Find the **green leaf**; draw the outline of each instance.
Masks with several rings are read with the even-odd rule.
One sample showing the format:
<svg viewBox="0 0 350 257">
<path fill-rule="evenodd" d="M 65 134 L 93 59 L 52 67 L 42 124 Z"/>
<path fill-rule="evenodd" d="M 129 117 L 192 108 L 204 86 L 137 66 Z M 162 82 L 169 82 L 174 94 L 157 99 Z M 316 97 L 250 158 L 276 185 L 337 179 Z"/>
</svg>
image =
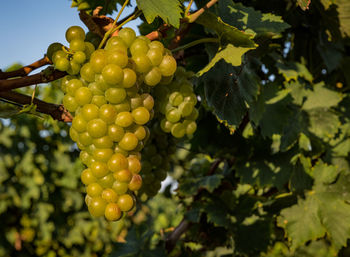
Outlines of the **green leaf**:
<svg viewBox="0 0 350 257">
<path fill-rule="evenodd" d="M 226 120 L 229 125 L 239 125 L 247 110 L 246 102 L 251 103 L 256 97 L 258 90 L 258 84 L 254 75 L 249 69 L 245 67 L 241 70 L 230 65 L 221 60 L 215 64 L 215 66 L 201 77 L 201 81 L 203 81 L 205 98 L 208 103 L 209 107 L 213 108 L 213 112 L 222 120 Z"/>
<path fill-rule="evenodd" d="M 309 9 L 309 6 L 311 2 L 311 0 L 297 0 L 298 4 L 299 5 L 301 9 L 305 11 L 305 10 Z"/>
<path fill-rule="evenodd" d="M 292 241 L 292 249 L 295 249 L 310 240 L 315 240 L 325 235 L 326 231 L 322 224 L 318 215 L 318 209 L 319 207 L 317 199 L 314 197 L 309 197 L 305 200 L 299 200 L 297 205 L 287 208 L 283 209 L 280 215 L 277 219 L 277 225 L 285 229 L 287 235 Z"/>
<path fill-rule="evenodd" d="M 208 176 L 190 179 L 189 179 L 185 181 L 180 186 L 180 191 L 184 194 L 188 195 L 192 195 L 194 194 L 201 188 L 205 189 L 211 193 L 219 186 L 223 177 L 223 176 L 219 174 L 215 174 L 215 175 Z"/>
<path fill-rule="evenodd" d="M 312 109 L 307 112 L 308 114 L 310 126 L 309 127 L 309 131 L 318 137 L 322 139 L 327 139 L 327 140 L 333 137 L 338 130 L 338 128 L 340 125 L 339 117 L 334 113 L 323 108 L 316 108 Z"/>
<path fill-rule="evenodd" d="M 339 20 L 340 24 L 340 29 L 344 37 L 350 37 L 350 19 L 349 15 L 350 11 L 350 1 L 346 0 L 336 0 L 336 3 L 338 7 L 337 10 L 339 14 L 338 15 Z"/>
<path fill-rule="evenodd" d="M 244 6 L 242 3 L 235 3 L 231 0 L 223 0 L 219 2 L 219 15 L 222 19 L 226 23 L 236 27 L 241 30 L 247 31 L 252 30 L 258 35 L 268 35 L 273 38 L 277 36 L 286 29 L 291 26 L 282 20 L 281 16 L 277 16 L 271 13 L 263 14 L 259 11 L 254 10 L 253 8 Z"/>
<path fill-rule="evenodd" d="M 205 73 L 209 71 L 216 63 L 222 59 L 226 60 L 225 61 L 233 66 L 240 66 L 242 63 L 242 56 L 248 51 L 255 48 L 250 48 L 236 47 L 231 44 L 228 44 L 227 46 L 222 49 L 219 50 L 215 56 L 211 60 L 203 69 L 198 72 L 199 76 L 201 76 Z"/>
<path fill-rule="evenodd" d="M 295 80 L 297 80 L 298 77 L 302 77 L 307 80 L 307 81 L 312 82 L 313 78 L 311 74 L 308 70 L 303 64 L 295 62 L 287 62 L 285 63 L 277 62 L 276 65 L 280 74 L 281 74 L 285 77 L 286 81 Z"/>
<path fill-rule="evenodd" d="M 329 108 L 338 105 L 338 104 L 342 99 L 341 95 L 337 92 L 326 88 L 323 82 L 317 84 L 315 84 L 312 91 L 310 90 L 306 90 L 306 96 L 307 98 L 302 107 L 302 109 L 307 110 L 309 110 L 315 108 Z"/>
<path fill-rule="evenodd" d="M 205 27 L 215 31 L 218 36 L 224 41 L 227 41 L 232 44 L 236 46 L 241 47 L 256 48 L 256 45 L 252 39 L 252 35 L 245 33 L 234 27 L 222 21 L 222 19 L 211 12 L 207 11 L 200 15 L 199 18 L 195 22 Z"/>
<path fill-rule="evenodd" d="M 137 0 L 137 4 L 138 8 L 142 11 L 148 23 L 152 23 L 157 16 L 161 17 L 164 21 L 164 22 L 173 26 L 177 28 L 179 28 L 182 11 L 180 6 L 180 2 L 177 0 Z"/>
</svg>

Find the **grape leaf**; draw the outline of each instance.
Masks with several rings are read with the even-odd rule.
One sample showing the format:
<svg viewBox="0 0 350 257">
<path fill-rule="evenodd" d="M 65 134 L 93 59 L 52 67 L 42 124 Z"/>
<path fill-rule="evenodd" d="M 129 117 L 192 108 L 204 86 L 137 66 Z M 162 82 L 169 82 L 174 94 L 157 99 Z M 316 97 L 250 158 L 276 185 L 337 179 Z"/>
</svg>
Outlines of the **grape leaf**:
<svg viewBox="0 0 350 257">
<path fill-rule="evenodd" d="M 200 188 L 203 188 L 207 190 L 211 193 L 219 186 L 223 177 L 222 175 L 216 174 L 215 175 L 200 177 L 195 178 L 186 180 L 186 181 L 181 184 L 180 189 L 181 192 L 186 195 L 192 195 L 196 193 Z"/>
<path fill-rule="evenodd" d="M 349 37 L 350 35 L 350 19 L 349 15 L 350 11 L 350 1 L 346 0 L 337 0 L 336 3 L 338 7 L 337 10 L 339 13 L 338 17 L 339 19 L 340 25 L 340 29 L 344 37 Z"/>
<path fill-rule="evenodd" d="M 257 11 L 250 7 L 247 7 L 240 3 L 235 3 L 231 0 L 224 0 L 219 2 L 219 15 L 223 21 L 244 31 L 252 30 L 258 35 L 268 35 L 272 37 L 276 37 L 282 32 L 286 29 L 291 26 L 282 20 L 281 16 L 277 16 L 271 13 L 263 14 L 259 11 Z"/>
<path fill-rule="evenodd" d="M 164 22 L 173 26 L 177 28 L 179 28 L 181 16 L 182 11 L 180 7 L 180 2 L 177 0 L 137 0 L 137 4 L 139 9 L 142 10 L 143 13 L 148 23 L 152 23 L 157 16 L 161 17 L 164 21 Z"/>
<path fill-rule="evenodd" d="M 322 225 L 320 219 L 318 215 L 318 203 L 315 197 L 309 197 L 305 200 L 299 200 L 297 205 L 293 205 L 293 206 L 282 210 L 280 215 L 277 219 L 277 225 L 285 229 L 288 237 L 292 239 L 292 249 L 295 249 L 299 246 L 304 244 L 310 240 L 317 240 L 315 239 L 325 236 L 326 230 Z"/>
<path fill-rule="evenodd" d="M 241 31 L 235 27 L 232 26 L 222 21 L 222 19 L 211 12 L 206 11 L 196 20 L 196 24 L 197 23 L 205 27 L 215 31 L 220 38 L 224 41 L 231 43 L 236 46 L 256 48 L 256 45 L 252 39 L 252 35 Z"/>
<path fill-rule="evenodd" d="M 307 110 L 309 110 L 315 108 L 327 108 L 335 106 L 339 103 L 342 99 L 341 95 L 337 92 L 326 88 L 323 82 L 320 83 L 316 84 L 315 84 L 312 91 L 310 90 L 306 90 L 306 94 L 305 94 L 307 98 L 302 107 L 302 109 Z"/>
<path fill-rule="evenodd" d="M 228 45 L 218 51 L 217 53 L 211 60 L 203 69 L 198 72 L 199 76 L 201 76 L 206 72 L 210 70 L 216 63 L 222 59 L 223 59 L 228 63 L 232 64 L 234 66 L 240 66 L 242 62 L 242 56 L 248 51 L 255 48 L 250 47 L 248 48 L 240 47 L 236 47 L 231 44 L 228 44 Z"/>
<path fill-rule="evenodd" d="M 334 113 L 324 108 L 315 108 L 307 111 L 308 114 L 310 126 L 309 127 L 309 131 L 318 137 L 322 139 L 325 138 L 332 138 L 338 130 L 338 128 L 340 124 L 339 117 Z"/>
<path fill-rule="evenodd" d="M 213 108 L 213 112 L 222 120 L 226 120 L 229 125 L 239 125 L 243 117 L 247 110 L 246 101 L 250 104 L 254 98 L 255 100 L 258 90 L 258 85 L 253 73 L 249 69 L 245 67 L 241 70 L 232 66 L 221 59 L 210 71 L 206 73 L 200 78 L 203 83 L 205 98 L 208 103 L 209 107 Z"/>
<path fill-rule="evenodd" d="M 302 77 L 307 80 L 307 81 L 312 82 L 313 78 L 311 74 L 304 65 L 296 62 L 289 62 L 285 63 L 277 62 L 276 65 L 280 74 L 281 74 L 285 77 L 286 81 L 295 80 L 297 80 L 298 77 Z"/>
</svg>

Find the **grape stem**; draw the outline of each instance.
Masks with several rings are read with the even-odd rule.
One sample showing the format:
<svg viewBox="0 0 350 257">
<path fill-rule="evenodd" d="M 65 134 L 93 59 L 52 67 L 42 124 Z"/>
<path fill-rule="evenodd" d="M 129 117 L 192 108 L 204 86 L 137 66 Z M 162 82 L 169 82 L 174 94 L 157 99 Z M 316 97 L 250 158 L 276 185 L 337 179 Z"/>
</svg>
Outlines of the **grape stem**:
<svg viewBox="0 0 350 257">
<path fill-rule="evenodd" d="M 196 40 L 182 46 L 176 48 L 171 51 L 174 52 L 175 52 L 189 48 L 202 43 L 218 43 L 220 42 L 219 39 L 215 38 L 201 38 L 203 39 Z"/>
<path fill-rule="evenodd" d="M 191 0 L 187 7 L 185 11 L 185 17 L 189 16 L 189 12 L 193 2 L 193 0 Z"/>
<path fill-rule="evenodd" d="M 45 83 L 53 81 L 63 77 L 68 74 L 65 72 L 60 71 L 56 70 L 53 70 L 52 67 L 48 67 L 51 69 L 46 69 L 37 74 L 32 75 L 20 78 L 5 80 L 0 80 L 0 92 L 8 91 L 14 89 L 42 83 Z"/>
<path fill-rule="evenodd" d="M 0 98 L 2 98 L 8 100 L 7 102 L 13 104 L 17 106 L 21 106 L 32 103 L 36 105 L 37 106 L 36 111 L 41 113 L 50 115 L 53 119 L 60 121 L 67 122 L 71 122 L 73 118 L 69 111 L 65 109 L 63 105 L 59 105 L 51 103 L 48 103 L 44 101 L 25 95 L 12 91 L 6 91 L 4 92 L 0 92 Z"/>
<path fill-rule="evenodd" d="M 165 243 L 167 252 L 169 253 L 173 250 L 175 246 L 177 241 L 178 241 L 182 234 L 186 232 L 186 231 L 190 226 L 191 225 L 190 222 L 184 219 L 183 219 L 175 229 L 167 236 L 166 241 Z"/>
<path fill-rule="evenodd" d="M 115 19 L 111 27 L 105 34 L 103 38 L 98 47 L 98 49 L 102 48 L 107 40 L 110 36 L 111 35 L 118 30 L 127 23 L 132 20 L 136 19 L 142 12 L 139 10 L 136 11 L 136 12 L 127 19 L 122 22 L 116 27 L 115 26 L 116 22 L 117 24 L 117 19 Z"/>
<path fill-rule="evenodd" d="M 26 76 L 31 72 L 36 69 L 49 64 L 53 64 L 52 63 L 48 58 L 46 55 L 44 57 L 38 60 L 33 63 L 14 71 L 4 72 L 3 73 L 0 69 L 0 80 L 2 80 L 15 77 L 22 77 Z"/>
</svg>

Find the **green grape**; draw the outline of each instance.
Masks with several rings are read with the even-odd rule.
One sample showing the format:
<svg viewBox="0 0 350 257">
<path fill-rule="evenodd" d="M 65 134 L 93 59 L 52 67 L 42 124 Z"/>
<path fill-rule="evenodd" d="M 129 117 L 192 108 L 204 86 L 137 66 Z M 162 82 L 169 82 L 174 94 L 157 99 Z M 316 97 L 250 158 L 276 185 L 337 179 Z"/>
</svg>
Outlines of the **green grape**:
<svg viewBox="0 0 350 257">
<path fill-rule="evenodd" d="M 75 99 L 78 104 L 82 106 L 91 102 L 92 96 L 93 96 L 92 93 L 88 87 L 81 87 L 77 89 L 75 93 Z"/>
<path fill-rule="evenodd" d="M 127 47 L 131 46 L 131 45 L 135 39 L 136 38 L 136 34 L 134 30 L 128 27 L 125 27 L 119 31 L 118 35 L 125 43 Z"/>
<path fill-rule="evenodd" d="M 52 62 L 55 64 L 58 58 L 59 59 L 66 59 L 68 62 L 67 58 L 67 54 L 62 50 L 57 50 L 59 51 L 55 51 L 52 56 Z"/>
<path fill-rule="evenodd" d="M 105 136 L 104 136 L 97 138 L 93 139 L 93 143 L 96 147 L 97 148 L 112 148 L 113 144 L 113 140 L 107 135 Z"/>
<path fill-rule="evenodd" d="M 186 133 L 187 135 L 191 135 L 194 134 L 195 130 L 196 132 L 197 126 L 197 125 L 195 121 L 193 121 L 185 120 L 184 123 L 184 125 L 186 129 Z"/>
<path fill-rule="evenodd" d="M 84 164 L 89 167 L 90 167 L 93 162 L 95 161 L 89 153 L 85 151 L 81 151 L 79 157 L 83 164 Z"/>
<path fill-rule="evenodd" d="M 124 194 L 119 196 L 117 203 L 120 209 L 125 212 L 130 211 L 134 205 L 134 199 L 128 194 Z"/>
<path fill-rule="evenodd" d="M 107 204 L 105 200 L 102 197 L 98 196 L 96 197 L 92 197 L 88 206 L 88 209 L 91 215 L 95 217 L 100 217 L 104 215 L 105 209 Z"/>
<path fill-rule="evenodd" d="M 147 132 L 144 126 L 140 126 L 140 125 L 136 127 L 133 131 L 133 132 L 138 139 L 138 140 L 142 140 L 146 138 L 147 134 Z"/>
<path fill-rule="evenodd" d="M 121 68 L 123 68 L 127 66 L 128 62 L 128 57 L 126 53 L 121 51 L 116 50 L 112 51 L 110 50 L 108 51 L 107 52 L 107 61 L 109 64 L 113 64 L 117 65 Z"/>
<path fill-rule="evenodd" d="M 113 105 L 109 104 L 105 104 L 99 108 L 99 117 L 109 125 L 110 124 L 114 123 L 115 119 L 117 115 L 117 113 L 116 109 Z"/>
<path fill-rule="evenodd" d="M 131 113 L 126 111 L 125 112 L 121 112 L 117 114 L 115 122 L 115 124 L 121 127 L 125 128 L 131 126 L 133 122 L 133 117 Z"/>
<path fill-rule="evenodd" d="M 95 160 L 98 161 L 102 162 L 107 163 L 109 159 L 110 159 L 113 154 L 113 150 L 110 148 L 97 148 L 93 151 L 93 155 L 92 155 Z M 98 147 L 97 145 L 96 147 Z"/>
<path fill-rule="evenodd" d="M 116 104 L 114 105 L 116 109 L 116 110 L 118 113 L 123 112 L 129 112 L 131 108 L 130 105 L 129 101 L 127 99 L 123 99 L 125 100 L 121 102 L 122 103 Z"/>
<path fill-rule="evenodd" d="M 145 73 L 149 71 L 152 67 L 152 64 L 150 60 L 146 55 L 137 53 L 137 55 L 134 55 L 132 58 L 135 64 L 135 70 L 140 73 Z"/>
<path fill-rule="evenodd" d="M 171 122 L 174 123 L 178 122 L 179 121 L 181 117 L 181 113 L 177 108 L 171 107 L 171 109 L 169 109 L 166 113 L 166 119 Z"/>
<path fill-rule="evenodd" d="M 75 116 L 72 122 L 72 127 L 79 133 L 85 132 L 86 131 L 87 123 L 83 117 L 83 116 L 78 114 L 78 115 Z"/>
<path fill-rule="evenodd" d="M 183 102 L 179 105 L 179 109 L 181 113 L 181 116 L 184 117 L 189 116 L 192 112 L 194 108 L 194 106 L 192 102 Z"/>
<path fill-rule="evenodd" d="M 128 169 L 134 174 L 138 174 L 141 170 L 141 163 L 139 159 L 134 156 L 129 156 L 127 157 L 128 163 Z"/>
<path fill-rule="evenodd" d="M 72 60 L 77 63 L 79 64 L 83 64 L 85 62 L 86 58 L 86 54 L 82 51 L 78 51 L 73 54 L 73 58 Z"/>
<path fill-rule="evenodd" d="M 72 96 L 75 96 L 76 90 L 80 88 L 81 87 L 83 87 L 83 82 L 78 79 L 71 79 L 71 81 L 70 79 L 66 85 L 66 89 L 67 93 L 68 94 Z"/>
<path fill-rule="evenodd" d="M 95 197 L 100 196 L 103 190 L 103 188 L 97 183 L 96 182 L 89 184 L 86 188 L 87 194 L 91 197 Z"/>
<path fill-rule="evenodd" d="M 85 48 L 84 52 L 86 56 L 86 59 L 90 59 L 91 54 L 95 51 L 95 47 L 93 43 L 89 42 L 85 42 L 87 41 L 83 42 L 85 43 Z"/>
<path fill-rule="evenodd" d="M 107 102 L 104 95 L 95 95 L 92 97 L 91 104 L 94 104 L 98 106 L 99 107 L 105 104 L 107 104 Z"/>
<path fill-rule="evenodd" d="M 143 106 L 150 111 L 153 109 L 154 105 L 154 101 L 153 97 L 150 94 L 146 93 L 144 94 L 142 94 L 141 97 L 143 100 Z"/>
<path fill-rule="evenodd" d="M 126 92 L 124 88 L 108 88 L 105 93 L 105 97 L 108 102 L 112 104 L 118 104 L 123 102 L 126 97 Z"/>
<path fill-rule="evenodd" d="M 69 69 L 70 65 L 69 60 L 68 60 L 64 58 L 56 58 L 54 63 L 54 67 L 58 70 L 63 71 L 67 71 Z"/>
<path fill-rule="evenodd" d="M 93 67 L 91 63 L 85 63 L 81 68 L 80 73 L 81 77 L 88 82 L 93 82 L 95 79 L 95 73 Z"/>
<path fill-rule="evenodd" d="M 181 123 L 176 123 L 172 126 L 171 131 L 171 133 L 174 137 L 179 138 L 183 137 L 185 135 L 186 131 L 186 130 L 183 124 Z"/>
<path fill-rule="evenodd" d="M 127 48 L 126 44 L 122 38 L 118 36 L 114 36 L 114 37 L 109 38 L 104 49 L 109 50 L 119 49 L 120 50 L 125 49 L 125 53 L 127 52 Z"/>
<path fill-rule="evenodd" d="M 138 144 L 138 140 L 136 136 L 132 133 L 130 132 L 126 132 L 123 137 L 120 141 L 118 145 L 123 149 L 127 151 L 130 151 L 135 149 Z"/>
<path fill-rule="evenodd" d="M 110 173 L 105 176 L 99 179 L 98 182 L 103 188 L 110 188 L 112 187 L 115 180 L 112 174 Z"/>
<path fill-rule="evenodd" d="M 85 131 L 85 132 L 80 133 L 79 136 L 78 142 L 85 146 L 87 146 L 91 144 L 92 144 L 93 141 L 91 137 L 88 132 Z"/>
<path fill-rule="evenodd" d="M 139 107 L 135 109 L 131 112 L 133 119 L 136 124 L 143 125 L 148 122 L 150 118 L 150 114 L 148 110 L 144 107 Z"/>
<path fill-rule="evenodd" d="M 164 132 L 169 133 L 171 132 L 171 129 L 173 125 L 174 124 L 166 119 L 162 119 L 160 124 L 161 128 Z"/>
<path fill-rule="evenodd" d="M 130 98 L 130 106 L 132 110 L 136 109 L 138 107 L 142 106 L 142 99 L 140 95 L 136 95 L 135 97 Z"/>
<path fill-rule="evenodd" d="M 71 75 L 75 75 L 79 74 L 81 67 L 81 65 L 72 60 L 69 63 L 70 65 L 67 71 L 67 73 Z"/>
<path fill-rule="evenodd" d="M 182 103 L 184 99 L 183 100 L 183 96 L 180 92 L 174 91 L 176 92 L 171 93 L 169 97 L 169 103 L 173 105 L 174 106 L 178 106 Z"/>
<path fill-rule="evenodd" d="M 117 171 L 113 173 L 113 178 L 114 176 L 115 180 L 126 183 L 130 182 L 131 179 L 133 175 L 132 174 L 128 169 L 124 169 Z"/>
<path fill-rule="evenodd" d="M 136 74 L 133 70 L 129 68 L 125 68 L 124 70 L 123 68 L 123 79 L 122 86 L 125 88 L 130 88 L 135 85 L 136 81 Z"/>
<path fill-rule="evenodd" d="M 155 40 L 151 42 L 148 45 L 150 49 L 157 49 L 161 54 L 162 56 L 164 53 L 164 45 L 159 41 Z"/>
<path fill-rule="evenodd" d="M 150 60 L 153 66 L 159 66 L 162 61 L 163 57 L 163 54 L 161 49 L 157 48 L 150 48 L 147 53 L 146 55 Z"/>
<path fill-rule="evenodd" d="M 136 174 L 134 174 L 131 179 L 128 186 L 129 190 L 133 191 L 137 191 L 141 188 L 142 184 L 142 177 L 140 175 Z"/>
<path fill-rule="evenodd" d="M 165 55 L 162 60 L 159 66 L 159 68 L 163 76 L 170 76 L 174 74 L 176 70 L 177 66 L 176 61 L 173 56 Z"/>
<path fill-rule="evenodd" d="M 102 191 L 101 196 L 106 202 L 111 203 L 116 203 L 118 198 L 118 194 L 111 188 L 107 188 Z"/>
<path fill-rule="evenodd" d="M 69 130 L 69 135 L 71 139 L 75 142 L 78 140 L 79 134 L 75 129 L 71 126 Z"/>
<path fill-rule="evenodd" d="M 81 174 L 81 180 L 84 185 L 88 185 L 93 183 L 97 181 L 96 177 L 94 176 L 89 168 L 88 168 L 84 170 L 83 170 Z"/>
<path fill-rule="evenodd" d="M 108 126 L 108 136 L 115 142 L 119 142 L 123 137 L 125 132 L 124 131 L 123 127 L 119 126 L 115 124 L 112 124 Z"/>
<path fill-rule="evenodd" d="M 51 44 L 50 44 L 48 48 L 47 47 L 46 55 L 50 61 L 53 61 L 53 54 L 57 51 L 62 50 L 63 45 L 61 43 L 55 42 Z"/>
<path fill-rule="evenodd" d="M 109 172 L 107 165 L 103 162 L 96 161 L 92 163 L 90 167 L 92 173 L 96 178 L 100 178 L 106 176 Z"/>
<path fill-rule="evenodd" d="M 93 71 L 96 73 L 101 73 L 103 69 L 107 63 L 107 58 L 105 50 L 101 49 L 99 49 L 97 50 L 91 54 L 90 59 L 90 63 L 92 66 Z"/>
<path fill-rule="evenodd" d="M 96 82 L 93 82 L 89 83 L 88 87 L 92 93 L 94 95 L 92 96 L 99 95 L 103 95 L 104 97 L 104 91 L 102 91 L 99 87 L 99 86 Z"/>
<path fill-rule="evenodd" d="M 102 74 L 103 78 L 107 83 L 112 84 L 119 84 L 123 81 L 123 77 L 124 77 L 122 68 L 117 65 L 118 64 L 111 63 L 109 64 L 107 64 L 102 70 Z"/>
<path fill-rule="evenodd" d="M 69 95 L 65 95 L 62 100 L 63 104 L 68 111 L 71 112 L 75 112 L 77 110 L 78 106 L 79 106 L 74 97 Z"/>
<path fill-rule="evenodd" d="M 115 192 L 119 195 L 123 195 L 124 194 L 128 191 L 128 183 L 118 182 L 120 181 L 116 181 L 114 182 L 112 187 Z"/>
<path fill-rule="evenodd" d="M 89 121 L 86 126 L 86 129 L 92 138 L 97 138 L 101 137 L 107 134 L 107 124 L 101 119 L 93 119 Z"/>
<path fill-rule="evenodd" d="M 75 51 L 73 52 L 80 51 L 84 51 L 85 49 L 85 42 L 83 40 L 79 39 L 72 39 L 70 42 L 69 46 L 71 51 Z"/>
<path fill-rule="evenodd" d="M 85 121 L 89 121 L 93 119 L 95 119 L 99 117 L 99 109 L 97 105 L 93 104 L 85 104 L 81 109 L 80 113 L 84 119 Z"/>
<path fill-rule="evenodd" d="M 81 27 L 77 26 L 70 26 L 66 31 L 65 37 L 68 42 L 70 42 L 75 39 L 78 39 L 84 41 L 85 39 L 85 33 L 83 29 Z"/>
<path fill-rule="evenodd" d="M 115 221 L 119 220 L 122 216 L 122 214 L 121 209 L 120 209 L 118 204 L 116 203 L 108 203 L 105 208 L 105 212 L 104 214 L 106 219 L 110 221 Z"/>
<path fill-rule="evenodd" d="M 148 44 L 146 41 L 140 38 L 136 38 L 132 43 L 130 47 L 130 51 L 132 55 L 132 56 L 137 55 L 146 55 L 149 49 Z"/>
<path fill-rule="evenodd" d="M 149 86 L 154 86 L 158 84 L 161 80 L 162 76 L 162 74 L 159 68 L 158 67 L 154 67 L 145 75 L 144 82 Z"/>
<path fill-rule="evenodd" d="M 116 153 L 112 155 L 107 164 L 108 165 L 108 169 L 113 172 L 116 172 L 123 169 L 127 169 L 128 167 L 128 161 L 126 157 L 122 154 L 118 153 Z"/>
</svg>

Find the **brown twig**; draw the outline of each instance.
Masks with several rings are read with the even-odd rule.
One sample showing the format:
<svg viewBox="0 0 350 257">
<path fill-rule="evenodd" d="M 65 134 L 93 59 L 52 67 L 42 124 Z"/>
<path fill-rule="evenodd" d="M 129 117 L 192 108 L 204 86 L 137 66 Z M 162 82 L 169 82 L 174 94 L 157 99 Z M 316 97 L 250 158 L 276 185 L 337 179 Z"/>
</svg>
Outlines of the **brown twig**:
<svg viewBox="0 0 350 257">
<path fill-rule="evenodd" d="M 158 29 L 146 35 L 146 37 L 150 39 L 150 40 L 154 40 L 161 39 L 167 36 L 166 32 L 172 27 L 167 24 L 162 24 Z"/>
<path fill-rule="evenodd" d="M 56 70 L 52 70 L 47 72 L 43 71 L 37 74 L 15 79 L 4 80 L 0 80 L 0 92 L 2 92 L 14 89 L 28 86 L 37 84 L 50 82 L 58 79 L 63 77 L 68 74 L 65 72 L 60 71 Z"/>
<path fill-rule="evenodd" d="M 33 103 L 37 106 L 36 111 L 42 113 L 50 115 L 53 119 L 60 121 L 67 122 L 71 122 L 73 118 L 71 114 L 65 109 L 63 105 L 59 105 L 51 103 L 48 103 L 44 101 L 37 99 L 34 98 Z M 6 91 L 4 92 L 0 92 L 0 97 L 13 102 L 18 103 L 22 105 L 31 104 L 32 102 L 32 97 L 25 95 L 12 91 Z"/>
<path fill-rule="evenodd" d="M 23 67 L 17 70 L 8 72 L 2 72 L 0 69 L 0 80 L 16 77 L 22 77 L 26 76 L 31 72 L 36 69 L 49 64 L 53 64 L 52 63 L 48 58 L 46 55 L 44 57 L 29 65 Z"/>
<path fill-rule="evenodd" d="M 184 232 L 190 227 L 191 223 L 188 221 L 184 219 L 180 222 L 180 223 L 167 237 L 165 243 L 167 252 L 170 253 L 174 248 L 176 244 L 176 243 Z"/>
<path fill-rule="evenodd" d="M 188 16 L 188 21 L 189 23 L 193 23 L 198 17 L 217 2 L 219 1 L 217 0 L 210 0 L 207 4 L 195 12 Z"/>
</svg>

